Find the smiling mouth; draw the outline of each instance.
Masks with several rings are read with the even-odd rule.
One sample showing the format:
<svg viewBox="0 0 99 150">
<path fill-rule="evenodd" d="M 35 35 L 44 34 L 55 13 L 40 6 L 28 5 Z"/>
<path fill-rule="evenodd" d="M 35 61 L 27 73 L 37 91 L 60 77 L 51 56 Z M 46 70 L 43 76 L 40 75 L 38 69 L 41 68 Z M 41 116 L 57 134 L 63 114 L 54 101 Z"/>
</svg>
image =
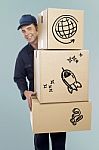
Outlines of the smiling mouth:
<svg viewBox="0 0 99 150">
<path fill-rule="evenodd" d="M 27 40 L 31 40 L 31 39 L 33 36 L 33 34 L 29 34 L 26 38 Z"/>
</svg>

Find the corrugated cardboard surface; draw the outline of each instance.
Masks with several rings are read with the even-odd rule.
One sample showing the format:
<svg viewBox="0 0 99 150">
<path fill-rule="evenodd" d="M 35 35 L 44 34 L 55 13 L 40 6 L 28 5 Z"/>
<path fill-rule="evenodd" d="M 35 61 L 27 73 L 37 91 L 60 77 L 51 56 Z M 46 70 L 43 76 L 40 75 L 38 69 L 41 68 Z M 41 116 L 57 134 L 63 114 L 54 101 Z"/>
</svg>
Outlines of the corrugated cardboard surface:
<svg viewBox="0 0 99 150">
<path fill-rule="evenodd" d="M 44 133 L 57 132 L 61 132 L 65 131 L 68 132 L 73 131 L 77 131 L 90 130 L 91 128 L 91 103 L 89 102 L 80 102 L 68 103 L 64 103 L 46 104 L 40 104 L 38 100 L 37 99 L 33 99 L 31 117 L 32 127 L 32 129 L 34 133 Z M 80 119 L 78 118 L 79 116 L 80 118 Z"/>
<path fill-rule="evenodd" d="M 84 101 L 88 100 L 88 96 L 89 76 L 89 67 L 88 69 L 89 63 L 89 51 L 87 50 L 71 50 L 73 51 L 67 50 L 69 51 L 61 50 L 37 50 L 35 53 L 34 60 L 35 58 L 35 89 L 37 93 L 37 98 L 39 99 L 40 103 L 47 103 L 62 102 L 81 101 L 83 100 Z M 70 73 L 70 75 L 66 77 L 65 76 Z"/>
<path fill-rule="evenodd" d="M 84 22 L 84 11 L 82 10 L 63 9 L 62 9 L 49 8 L 41 12 L 38 16 L 38 49 L 83 49 L 83 44 Z M 76 32 L 73 31 L 76 30 Z"/>
</svg>

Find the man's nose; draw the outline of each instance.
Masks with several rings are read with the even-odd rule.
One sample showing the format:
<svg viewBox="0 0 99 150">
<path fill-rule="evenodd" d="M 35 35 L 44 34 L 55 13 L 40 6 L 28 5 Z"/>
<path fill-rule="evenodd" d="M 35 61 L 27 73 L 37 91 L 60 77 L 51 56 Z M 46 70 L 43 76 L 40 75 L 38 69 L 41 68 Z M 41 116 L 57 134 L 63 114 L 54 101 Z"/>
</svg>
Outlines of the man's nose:
<svg viewBox="0 0 99 150">
<path fill-rule="evenodd" d="M 25 33 L 25 37 L 26 36 L 29 34 L 27 30 Z"/>
<path fill-rule="evenodd" d="M 24 34 L 26 37 L 29 33 L 29 31 L 27 29 Z"/>
</svg>

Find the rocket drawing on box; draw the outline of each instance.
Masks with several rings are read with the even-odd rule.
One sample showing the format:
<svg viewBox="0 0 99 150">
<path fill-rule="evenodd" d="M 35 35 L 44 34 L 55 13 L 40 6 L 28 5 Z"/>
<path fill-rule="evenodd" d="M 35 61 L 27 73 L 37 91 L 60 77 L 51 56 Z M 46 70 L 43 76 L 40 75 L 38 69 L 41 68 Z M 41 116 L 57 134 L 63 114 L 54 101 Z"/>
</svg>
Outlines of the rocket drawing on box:
<svg viewBox="0 0 99 150">
<path fill-rule="evenodd" d="M 75 38 L 73 36 L 76 34 L 77 30 L 77 22 L 78 22 L 76 18 L 74 16 L 68 15 L 62 15 L 58 17 L 54 22 L 52 28 L 52 32 L 54 37 L 57 41 L 63 43 L 63 44 L 67 44 L 74 43 L 75 42 Z"/>
<path fill-rule="evenodd" d="M 68 92 L 72 94 L 74 90 L 77 91 L 79 90 L 77 89 L 82 87 L 81 83 L 77 81 L 76 77 L 72 71 L 67 69 L 64 69 L 62 66 L 61 78 L 65 85 L 67 86 Z"/>
</svg>

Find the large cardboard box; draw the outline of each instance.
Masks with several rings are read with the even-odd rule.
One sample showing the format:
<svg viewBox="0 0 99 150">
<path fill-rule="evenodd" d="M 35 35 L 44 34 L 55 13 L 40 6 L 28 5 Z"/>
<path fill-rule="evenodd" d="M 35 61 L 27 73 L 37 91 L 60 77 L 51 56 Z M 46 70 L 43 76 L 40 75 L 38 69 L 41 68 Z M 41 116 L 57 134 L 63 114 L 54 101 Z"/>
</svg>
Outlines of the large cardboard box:
<svg viewBox="0 0 99 150">
<path fill-rule="evenodd" d="M 41 12 L 38 16 L 38 33 L 39 31 L 38 38 L 38 49 L 83 49 L 83 44 L 84 20 L 84 11 L 82 10 L 63 9 L 50 8 L 47 9 Z"/>
<path fill-rule="evenodd" d="M 38 100 L 37 99 L 33 99 L 32 104 L 32 111 L 30 115 L 31 123 L 32 127 L 32 131 L 35 133 L 49 133 L 53 132 L 76 131 L 90 130 L 91 128 L 91 103 L 89 102 L 80 102 L 68 103 L 44 104 L 40 104 Z"/>
<path fill-rule="evenodd" d="M 34 53 L 34 62 L 35 74 L 34 72 L 35 80 L 35 90 L 37 93 L 37 98 L 39 99 L 40 103 L 47 103 L 62 102 L 81 101 L 83 98 L 83 101 L 86 101 L 88 98 L 88 92 L 89 94 L 88 87 L 89 78 L 88 74 L 89 70 L 88 69 L 89 58 L 89 54 L 88 50 L 71 50 L 73 51 L 67 50 L 68 51 L 62 50 L 36 50 Z"/>
</svg>

